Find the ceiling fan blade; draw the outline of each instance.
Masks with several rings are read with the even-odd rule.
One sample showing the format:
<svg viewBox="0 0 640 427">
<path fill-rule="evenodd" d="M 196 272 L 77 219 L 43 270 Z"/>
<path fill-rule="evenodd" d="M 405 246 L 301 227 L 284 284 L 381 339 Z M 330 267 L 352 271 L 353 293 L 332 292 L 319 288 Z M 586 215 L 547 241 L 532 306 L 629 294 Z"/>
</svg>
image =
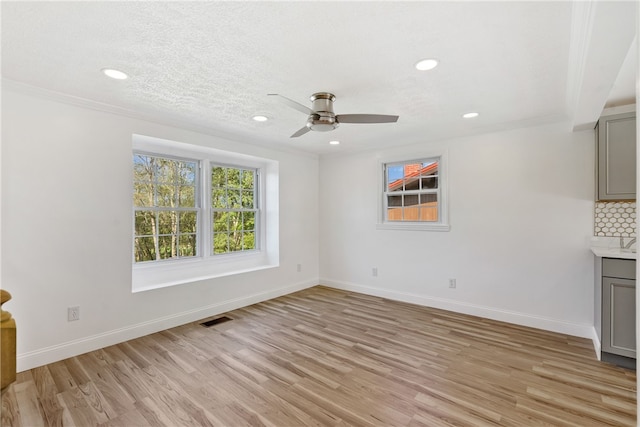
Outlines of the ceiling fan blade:
<svg viewBox="0 0 640 427">
<path fill-rule="evenodd" d="M 268 94 L 268 96 L 276 96 L 280 98 L 282 102 L 292 108 L 304 113 L 308 115 L 314 114 L 315 112 L 309 108 L 295 101 L 281 95 L 277 94 Z"/>
<path fill-rule="evenodd" d="M 344 114 L 342 115 L 337 115 L 336 120 L 340 123 L 362 123 L 366 124 L 377 123 L 390 123 L 397 122 L 399 116 L 395 115 L 389 115 L 367 114 Z"/>
<path fill-rule="evenodd" d="M 291 136 L 290 138 L 293 138 L 298 137 L 305 134 L 311 130 L 309 127 L 306 126 L 300 129 L 292 135 Z"/>
</svg>

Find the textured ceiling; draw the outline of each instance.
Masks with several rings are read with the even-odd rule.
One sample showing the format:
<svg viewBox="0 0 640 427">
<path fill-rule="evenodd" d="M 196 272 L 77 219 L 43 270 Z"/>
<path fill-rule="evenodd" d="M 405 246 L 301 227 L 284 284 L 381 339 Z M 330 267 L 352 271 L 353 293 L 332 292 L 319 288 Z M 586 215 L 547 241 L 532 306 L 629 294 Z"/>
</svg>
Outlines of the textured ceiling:
<svg viewBox="0 0 640 427">
<path fill-rule="evenodd" d="M 294 148 L 316 153 L 341 153 L 425 141 L 558 120 L 567 119 L 567 81 L 572 19 L 572 2 L 107 2 L 2 2 L 2 78 L 123 108 L 166 121 L 186 122 L 222 135 L 234 135 L 237 140 L 274 147 Z M 336 94 L 335 113 L 399 114 L 396 124 L 343 124 L 333 132 L 311 132 L 295 140 L 288 137 L 304 125 L 307 116 L 278 102 L 266 93 L 278 93 L 310 106 L 308 96 L 321 90 Z M 419 72 L 413 66 L 419 59 L 437 57 L 441 64 L 433 71 Z M 109 80 L 99 72 L 104 67 L 120 69 L 132 76 L 126 81 Z M 462 113 L 477 110 L 481 116 L 472 120 L 461 120 Z M 271 118 L 263 124 L 250 119 L 257 113 Z M 330 139 L 340 139 L 341 146 L 328 146 Z"/>
</svg>

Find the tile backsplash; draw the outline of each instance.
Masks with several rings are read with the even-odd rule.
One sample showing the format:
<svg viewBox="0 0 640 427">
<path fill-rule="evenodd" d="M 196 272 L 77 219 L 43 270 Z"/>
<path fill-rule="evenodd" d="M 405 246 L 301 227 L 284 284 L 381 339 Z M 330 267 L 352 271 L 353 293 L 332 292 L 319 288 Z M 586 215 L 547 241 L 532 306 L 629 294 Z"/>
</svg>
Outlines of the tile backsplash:
<svg viewBox="0 0 640 427">
<path fill-rule="evenodd" d="M 594 223 L 595 227 L 594 232 L 594 236 L 623 237 L 635 237 L 636 213 L 636 202 L 595 202 L 595 208 Z"/>
</svg>

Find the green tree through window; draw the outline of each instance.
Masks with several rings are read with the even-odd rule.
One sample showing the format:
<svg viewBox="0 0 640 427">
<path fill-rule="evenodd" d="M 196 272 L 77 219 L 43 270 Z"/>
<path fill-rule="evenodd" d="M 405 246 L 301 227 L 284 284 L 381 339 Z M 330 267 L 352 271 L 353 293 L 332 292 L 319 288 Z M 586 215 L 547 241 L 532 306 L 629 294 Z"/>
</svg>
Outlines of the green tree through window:
<svg viewBox="0 0 640 427">
<path fill-rule="evenodd" d="M 212 165 L 211 174 L 211 195 L 213 243 L 213 251 L 214 255 L 240 251 L 256 250 L 256 225 L 257 213 L 256 170 L 216 165 Z"/>
<path fill-rule="evenodd" d="M 134 210 L 134 262 L 153 261 L 197 256 L 197 226 L 198 220 L 197 189 L 198 160 L 174 159 L 141 154 L 133 154 L 134 174 L 134 190 L 133 194 Z"/>
</svg>

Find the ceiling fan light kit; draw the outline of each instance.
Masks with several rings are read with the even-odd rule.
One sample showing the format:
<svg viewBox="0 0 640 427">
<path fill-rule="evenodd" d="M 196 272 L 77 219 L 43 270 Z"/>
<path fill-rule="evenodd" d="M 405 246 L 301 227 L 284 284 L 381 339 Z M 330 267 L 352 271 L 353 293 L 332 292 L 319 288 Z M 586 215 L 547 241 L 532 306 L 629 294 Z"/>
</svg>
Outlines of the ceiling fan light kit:
<svg viewBox="0 0 640 427">
<path fill-rule="evenodd" d="M 370 124 L 375 123 L 390 123 L 397 122 L 399 116 L 395 115 L 359 114 L 336 115 L 333 108 L 333 103 L 336 98 L 333 94 L 326 92 L 319 92 L 311 95 L 312 108 L 309 108 L 297 102 L 278 94 L 267 94 L 270 96 L 278 96 L 281 101 L 292 108 L 309 115 L 305 126 L 294 133 L 291 138 L 298 137 L 305 134 L 311 130 L 321 132 L 331 131 L 337 128 L 340 123 Z"/>
</svg>

